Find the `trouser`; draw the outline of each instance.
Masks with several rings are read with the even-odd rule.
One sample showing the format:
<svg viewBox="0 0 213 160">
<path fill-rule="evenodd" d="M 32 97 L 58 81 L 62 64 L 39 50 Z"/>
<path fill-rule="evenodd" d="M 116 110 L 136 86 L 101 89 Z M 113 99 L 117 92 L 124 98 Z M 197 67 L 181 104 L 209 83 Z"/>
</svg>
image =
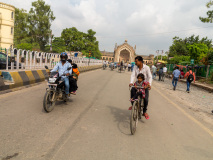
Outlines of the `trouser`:
<svg viewBox="0 0 213 160">
<path fill-rule="evenodd" d="M 186 81 L 187 85 L 187 91 L 190 91 L 190 87 L 191 83 L 192 82 Z"/>
<path fill-rule="evenodd" d="M 143 113 L 146 113 L 148 104 L 149 96 L 149 89 L 147 89 L 149 88 L 145 89 L 145 93 L 144 104 Z M 137 93 L 137 89 L 136 88 L 132 88 L 131 91 L 131 98 L 135 99 L 133 98 L 139 96 L 136 94 L 140 94 L 138 95 L 142 94 L 141 95 L 143 94 L 139 92 Z M 133 101 L 132 104 L 133 106 Z"/>
<path fill-rule="evenodd" d="M 173 86 L 176 88 L 177 84 L 178 78 L 174 77 L 172 81 Z"/>
<path fill-rule="evenodd" d="M 72 77 L 69 77 L 69 81 L 70 85 L 69 92 L 73 92 L 77 90 L 78 86 L 77 85 L 77 80 Z"/>
<path fill-rule="evenodd" d="M 159 80 L 160 82 L 162 78 L 162 74 L 160 73 L 159 73 Z"/>
<path fill-rule="evenodd" d="M 69 92 L 69 79 L 70 78 L 66 77 L 64 78 L 63 79 L 64 83 L 65 81 L 65 92 L 68 96 Z"/>
<path fill-rule="evenodd" d="M 153 71 L 152 76 L 153 79 L 156 78 L 156 72 L 154 72 Z"/>
</svg>

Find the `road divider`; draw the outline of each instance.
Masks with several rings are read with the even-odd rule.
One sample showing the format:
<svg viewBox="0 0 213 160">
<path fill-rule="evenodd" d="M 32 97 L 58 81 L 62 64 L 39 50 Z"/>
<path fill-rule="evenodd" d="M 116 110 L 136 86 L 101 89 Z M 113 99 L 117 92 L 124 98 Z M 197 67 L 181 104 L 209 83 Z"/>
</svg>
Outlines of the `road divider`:
<svg viewBox="0 0 213 160">
<path fill-rule="evenodd" d="M 17 88 L 18 87 L 33 85 L 33 84 L 41 82 L 48 78 L 48 74 L 49 70 L 43 69 L 45 70 L 37 70 L 19 71 L 0 71 L 0 91 Z M 96 66 L 92 66 L 78 67 L 80 73 L 89 71 L 97 69 L 99 69 L 103 66 L 101 65 L 94 65 Z"/>
</svg>

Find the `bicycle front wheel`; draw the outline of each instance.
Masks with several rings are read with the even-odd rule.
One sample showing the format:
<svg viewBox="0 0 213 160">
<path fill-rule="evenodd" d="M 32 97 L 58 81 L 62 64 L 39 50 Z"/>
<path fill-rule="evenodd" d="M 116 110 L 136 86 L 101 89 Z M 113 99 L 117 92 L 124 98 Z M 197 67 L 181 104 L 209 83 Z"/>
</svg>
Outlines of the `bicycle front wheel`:
<svg viewBox="0 0 213 160">
<path fill-rule="evenodd" d="M 136 100 L 133 104 L 131 112 L 130 123 L 130 130 L 132 135 L 134 135 L 136 131 L 138 120 L 138 103 Z"/>
</svg>

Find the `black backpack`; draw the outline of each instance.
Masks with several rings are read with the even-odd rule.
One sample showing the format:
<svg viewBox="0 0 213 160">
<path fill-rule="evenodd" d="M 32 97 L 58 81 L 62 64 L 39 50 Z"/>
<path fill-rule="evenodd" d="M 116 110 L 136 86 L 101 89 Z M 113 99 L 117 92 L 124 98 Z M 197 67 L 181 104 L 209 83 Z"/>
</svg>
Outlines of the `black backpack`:
<svg viewBox="0 0 213 160">
<path fill-rule="evenodd" d="M 193 71 L 191 74 L 189 71 L 189 75 L 187 80 L 188 82 L 192 82 L 194 80 Z"/>
</svg>

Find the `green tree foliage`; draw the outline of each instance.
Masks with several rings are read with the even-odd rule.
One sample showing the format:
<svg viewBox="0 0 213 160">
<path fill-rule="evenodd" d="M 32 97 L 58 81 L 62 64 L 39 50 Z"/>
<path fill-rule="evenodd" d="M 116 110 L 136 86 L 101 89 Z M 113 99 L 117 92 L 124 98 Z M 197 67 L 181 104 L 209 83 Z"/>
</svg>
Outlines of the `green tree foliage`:
<svg viewBox="0 0 213 160">
<path fill-rule="evenodd" d="M 200 20 L 204 23 L 212 23 L 213 21 L 213 10 L 209 10 L 207 13 L 207 17 L 199 17 Z M 213 6 L 213 1 L 211 0 L 206 4 L 207 9 L 208 8 L 211 8 L 212 4 Z"/>
<path fill-rule="evenodd" d="M 65 51 L 66 49 L 65 43 L 63 39 L 60 37 L 54 37 L 52 44 L 52 52 L 55 53 L 61 53 Z"/>
<path fill-rule="evenodd" d="M 62 31 L 61 35 L 61 39 L 65 44 L 65 46 L 66 50 L 71 51 L 81 51 L 84 55 L 88 57 L 89 55 L 89 51 L 91 51 L 92 55 L 92 57 L 99 58 L 101 58 L 101 54 L 99 50 L 99 42 L 97 41 L 95 36 L 96 32 L 91 29 L 86 32 L 88 33 L 84 33 L 79 31 L 74 27 L 70 28 L 67 28 Z"/>
<path fill-rule="evenodd" d="M 43 50 L 45 49 L 45 45 L 47 45 L 49 41 L 49 37 L 51 36 L 51 22 L 54 21 L 55 18 L 53 12 L 50 7 L 49 5 L 45 4 L 45 1 L 43 0 L 37 0 L 39 1 L 32 2 L 32 5 L 34 7 L 30 9 L 28 17 L 29 27 L 29 33 L 33 38 L 33 42 L 37 42 L 39 45 L 41 50 Z"/>
<path fill-rule="evenodd" d="M 65 43 L 66 49 L 66 50 L 71 51 L 78 51 L 82 49 L 83 48 L 84 48 L 83 36 L 84 36 L 83 32 L 78 31 L 75 27 L 71 27 L 73 28 L 67 28 L 62 31 L 61 36 L 61 37 Z"/>
<path fill-rule="evenodd" d="M 188 46 L 190 58 L 195 60 L 195 63 L 199 63 L 203 58 L 207 56 L 209 49 L 208 51 L 208 46 L 206 44 L 202 43 L 196 44 L 198 43 L 194 43 L 194 44 Z"/>
<path fill-rule="evenodd" d="M 51 29 L 50 31 L 51 23 L 55 18 L 52 11 L 51 10 L 50 6 L 46 4 L 44 0 L 38 0 L 34 2 L 32 2 L 32 7 L 34 7 L 30 9 L 29 13 L 26 12 L 26 10 L 16 8 L 15 13 L 14 42 L 15 47 L 21 49 L 24 47 L 31 48 L 36 50 L 40 50 L 44 51 L 45 47 L 49 42 L 49 38 L 51 34 Z M 39 44 L 39 49 L 38 47 Z"/>
<path fill-rule="evenodd" d="M 198 36 L 193 35 L 189 37 L 187 37 L 184 39 L 178 37 L 174 37 L 173 39 L 173 43 L 170 47 L 169 52 L 169 57 L 185 56 L 189 56 L 192 58 L 190 59 L 195 59 L 195 62 L 198 63 L 206 56 L 208 52 L 212 47 L 211 42 L 212 44 L 212 40 L 208 39 L 207 37 L 200 39 L 200 37 Z M 180 63 L 181 61 L 185 61 L 184 60 L 180 58 L 175 58 L 177 59 L 173 61 Z M 179 62 L 178 61 L 179 59 Z"/>
<path fill-rule="evenodd" d="M 16 8 L 15 11 L 15 16 L 14 33 L 14 44 L 16 48 L 18 44 L 23 43 L 27 43 L 26 41 L 32 42 L 32 38 L 31 40 L 28 34 L 29 30 L 28 29 L 28 24 L 27 20 L 28 14 L 25 9 L 20 9 Z M 24 41 L 26 42 L 23 42 Z"/>
<path fill-rule="evenodd" d="M 178 64 L 182 62 L 189 62 L 190 64 L 190 56 L 180 56 L 176 55 L 168 61 L 169 63 L 174 64 Z"/>
</svg>

